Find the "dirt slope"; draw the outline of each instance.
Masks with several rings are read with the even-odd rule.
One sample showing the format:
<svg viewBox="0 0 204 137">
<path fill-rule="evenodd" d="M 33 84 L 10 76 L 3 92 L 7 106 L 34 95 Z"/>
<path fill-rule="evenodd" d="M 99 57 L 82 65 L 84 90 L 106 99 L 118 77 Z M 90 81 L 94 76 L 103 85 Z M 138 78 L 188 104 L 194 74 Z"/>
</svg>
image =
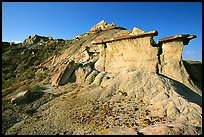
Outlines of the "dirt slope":
<svg viewBox="0 0 204 137">
<path fill-rule="evenodd" d="M 202 76 L 202 63 L 195 63 L 181 60 L 182 72 L 186 70 L 184 77 L 190 86 L 175 79 L 158 73 L 158 68 L 149 68 L 152 57 L 154 60 L 154 67 L 159 67 L 157 62 L 159 46 L 152 40 L 153 36 L 139 29 L 127 30 L 121 27 L 101 21 L 87 32 L 77 36 L 72 40 L 63 40 L 37 36 L 29 37 L 21 44 L 12 48 L 17 48 L 20 53 L 14 53 L 19 56 L 21 54 L 21 59 L 25 62 L 17 61 L 11 54 L 11 49 L 7 48 L 3 48 L 3 86 L 3 111 L 2 115 L 3 121 L 3 134 L 14 135 L 18 135 L 22 134 L 27 135 L 54 135 L 58 134 L 66 135 L 97 134 L 95 135 L 107 134 L 111 135 L 115 134 L 148 135 L 154 134 L 159 135 L 197 135 L 202 133 Z M 104 58 L 115 65 L 116 71 L 110 70 L 97 70 L 96 63 L 103 67 Z M 35 53 L 43 50 L 50 49 L 46 56 L 41 55 L 37 56 Z M 102 41 L 114 40 L 107 44 L 97 45 L 92 41 Z M 125 71 L 119 67 L 135 66 L 139 69 L 133 69 Z M 21 97 L 17 97 L 18 94 L 26 91 L 30 94 Z M 138 51 L 132 51 L 127 45 L 131 45 L 133 50 L 137 45 L 144 47 L 137 47 Z M 135 39 L 126 39 L 121 42 L 115 39 L 125 38 L 123 37 L 130 37 Z M 103 46 L 111 51 L 104 54 Z M 8 62 L 14 58 L 13 68 Z M 10 78 L 5 73 L 10 71 L 12 72 Z M 138 55 L 143 54 L 140 58 L 134 57 L 135 53 Z M 177 74 L 171 71 L 176 68 L 172 67 L 174 69 L 169 69 L 172 74 Z M 143 59 L 149 62 L 144 65 Z M 30 60 L 36 60 L 33 62 L 29 64 Z M 139 59 L 141 65 L 137 65 Z M 20 103 L 12 103 L 13 100 Z M 174 64 L 179 64 L 176 60 Z M 106 68 L 110 64 L 105 64 Z M 121 58 L 119 53 L 123 54 Z M 116 55 L 111 58 L 112 54 Z M 114 50 L 114 42 L 116 46 Z M 168 70 L 168 66 L 164 69 Z M 131 54 L 131 59 L 128 55 Z M 34 63 L 38 60 L 40 62 Z"/>
</svg>

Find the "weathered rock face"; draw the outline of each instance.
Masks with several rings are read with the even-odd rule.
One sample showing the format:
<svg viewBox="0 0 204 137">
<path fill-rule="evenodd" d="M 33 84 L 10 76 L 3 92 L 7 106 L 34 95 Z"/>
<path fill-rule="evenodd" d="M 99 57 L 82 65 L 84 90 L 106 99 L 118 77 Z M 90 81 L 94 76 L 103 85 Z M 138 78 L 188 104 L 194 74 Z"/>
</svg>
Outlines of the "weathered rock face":
<svg viewBox="0 0 204 137">
<path fill-rule="evenodd" d="M 53 87 L 55 85 L 59 85 L 59 82 L 62 75 L 62 73 L 58 73 L 54 75 L 51 79 L 51 80 Z"/>
<path fill-rule="evenodd" d="M 133 30 L 129 35 L 136 35 L 143 34 L 146 33 L 142 30 L 138 28 L 134 27 Z"/>
<path fill-rule="evenodd" d="M 103 39 L 98 39 L 91 42 L 99 46 L 100 54 L 99 60 L 95 64 L 96 70 L 100 71 L 113 72 L 115 73 L 123 71 L 132 71 L 136 70 L 143 71 L 152 72 L 163 75 L 183 83 L 191 89 L 196 91 L 197 94 L 202 94 L 200 90 L 194 86 L 192 81 L 190 80 L 189 75 L 186 71 L 182 61 L 182 52 L 184 45 L 188 44 L 190 40 L 196 37 L 195 35 L 184 34 L 180 35 L 172 36 L 165 38 L 159 39 L 159 43 L 158 45 L 154 42 L 153 37 L 158 34 L 156 31 L 149 32 L 145 32 L 138 28 L 134 28 L 132 32 L 128 34 L 116 37 L 112 37 Z"/>
<path fill-rule="evenodd" d="M 200 90 L 194 86 L 193 82 L 190 80 L 189 75 L 186 71 L 182 61 L 182 50 L 184 45 L 188 44 L 190 40 L 197 36 L 186 34 L 178 35 L 160 39 L 158 44 L 155 43 L 153 39 L 154 36 L 158 35 L 158 31 L 145 32 L 139 28 L 135 28 L 131 31 L 125 30 L 106 30 L 105 32 L 101 31 L 100 33 L 104 33 L 103 35 L 99 35 L 99 33 L 97 37 L 90 37 L 91 34 L 82 35 L 78 43 L 81 44 L 80 51 L 70 55 L 72 51 L 67 49 L 62 55 L 53 59 L 52 65 L 56 67 L 54 71 L 58 70 L 63 71 L 67 67 L 61 67 L 66 65 L 67 60 L 74 60 L 75 63 L 81 64 L 85 64 L 89 62 L 96 62 L 93 68 L 100 72 L 104 71 L 107 72 L 116 73 L 124 71 L 142 71 L 151 72 L 163 75 L 179 82 L 183 83 L 191 89 L 196 91 L 196 93 L 201 94 Z M 52 77 L 54 78 L 50 81 L 55 85 L 59 85 L 59 82 L 56 82 L 56 79 L 60 80 L 62 77 L 59 73 L 55 73 L 59 76 Z M 97 28 L 106 28 L 107 23 L 103 21 L 93 27 L 93 30 Z M 74 72 L 77 77 L 86 77 L 84 73 L 80 73 L 80 69 L 76 69 L 76 73 Z M 89 38 L 89 40 L 85 42 L 82 41 L 86 38 Z M 70 76 L 66 78 L 72 78 Z M 83 82 L 86 81 L 84 78 Z"/>
<path fill-rule="evenodd" d="M 86 77 L 90 74 L 92 70 L 90 66 L 86 66 L 88 67 L 79 67 L 75 72 L 76 78 L 76 82 L 81 83 L 85 82 Z"/>
<path fill-rule="evenodd" d="M 25 45 L 29 45 L 37 43 L 41 41 L 53 40 L 51 39 L 54 39 L 50 36 L 47 37 L 36 35 L 32 37 L 30 36 L 29 36 L 24 40 L 22 44 Z"/>
<path fill-rule="evenodd" d="M 46 66 L 46 70 L 45 74 L 48 74 L 48 78 L 52 77 L 50 84 L 60 86 L 55 88 L 61 91 L 60 96 L 48 103 L 40 107 L 34 115 L 16 124 L 7 130 L 6 134 L 95 134 L 99 135 L 104 134 L 137 134 L 152 135 L 150 134 L 163 135 L 171 134 L 174 135 L 178 134 L 187 135 L 197 135 L 202 133 L 202 96 L 192 82 L 182 60 L 182 50 L 184 45 L 188 44 L 189 40 L 195 37 L 194 35 L 180 35 L 160 39 L 158 45 L 154 42 L 153 37 L 159 34 L 155 31 L 145 32 L 137 27 L 132 30 L 120 29 L 103 21 L 96 25 L 88 32 L 78 36 L 68 48 L 60 55 L 49 58 L 42 66 Z M 194 78 L 200 79 L 198 76 Z"/>
<path fill-rule="evenodd" d="M 200 135 L 202 133 L 202 129 L 197 127 L 191 126 L 187 126 L 184 124 L 179 123 L 175 123 L 173 124 L 163 124 L 151 127 L 147 127 L 142 130 L 141 132 L 145 135 L 194 135 L 198 133 Z"/>
<path fill-rule="evenodd" d="M 53 77 L 52 77 L 51 81 L 53 86 L 54 85 L 63 85 L 67 83 L 71 76 L 77 66 L 78 65 L 73 62 L 75 61 L 70 61 L 67 65 L 61 72 L 57 74 Z"/>
<path fill-rule="evenodd" d="M 137 29 L 141 33 L 135 33 L 135 31 L 133 31 L 134 33 L 130 35 L 121 36 L 119 37 L 115 37 L 99 41 L 93 41 L 92 43 L 98 44 L 100 51 L 100 57 L 98 61 L 96 62 L 95 67 L 98 71 L 100 71 L 115 72 L 115 73 L 123 71 L 131 71 L 138 70 L 152 72 L 156 72 L 157 68 L 158 58 L 157 56 L 159 48 L 152 45 L 151 41 L 154 35 L 158 35 L 156 31 L 145 33 L 144 31 Z"/>
<path fill-rule="evenodd" d="M 110 24 L 107 24 L 103 19 L 102 21 L 95 25 L 90 29 L 88 33 L 93 33 L 98 32 L 104 30 L 108 30 L 116 28 L 120 28 L 123 29 L 125 28 L 117 27 L 114 23 Z"/>
<path fill-rule="evenodd" d="M 132 128 L 125 127 L 123 128 L 119 126 L 117 127 L 116 127 L 105 129 L 98 131 L 97 130 L 95 134 L 98 135 L 138 135 L 136 131 Z"/>
<path fill-rule="evenodd" d="M 104 29 L 107 24 L 103 19 L 102 21 L 97 24 L 90 29 L 89 31 L 91 32 L 91 31 L 104 30 Z"/>
<path fill-rule="evenodd" d="M 89 59 L 90 58 L 88 48 L 87 50 L 86 48 L 81 51 L 83 52 L 79 52 L 76 56 L 75 54 L 75 62 L 83 63 L 88 61 Z"/>
<path fill-rule="evenodd" d="M 159 62 L 160 66 L 159 74 L 161 74 L 168 77 L 178 81 L 184 84 L 193 90 L 197 90 L 197 93 L 201 94 L 202 93 L 191 84 L 193 84 L 191 80 L 190 81 L 190 76 L 187 72 L 184 65 L 183 64 L 182 57 L 182 53 L 184 45 L 188 44 L 191 38 L 192 39 L 197 37 L 193 35 L 191 36 L 188 34 L 184 34 L 186 35 L 180 35 L 172 36 L 165 38 L 159 39 L 159 43 L 161 46 L 161 52 L 159 58 L 160 58 Z"/>
</svg>

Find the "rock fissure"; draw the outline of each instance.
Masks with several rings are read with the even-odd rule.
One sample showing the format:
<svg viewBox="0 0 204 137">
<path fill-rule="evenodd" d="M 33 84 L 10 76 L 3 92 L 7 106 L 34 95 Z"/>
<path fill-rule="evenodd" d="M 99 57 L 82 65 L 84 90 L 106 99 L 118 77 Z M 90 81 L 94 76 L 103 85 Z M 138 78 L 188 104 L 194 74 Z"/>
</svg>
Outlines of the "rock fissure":
<svg viewBox="0 0 204 137">
<path fill-rule="evenodd" d="M 102 44 L 104 45 L 104 72 L 106 70 L 105 65 L 106 67 L 106 56 L 107 44 L 106 43 Z"/>
<path fill-rule="evenodd" d="M 158 55 L 157 53 L 158 61 L 157 65 L 156 68 L 157 66 L 156 73 L 158 74 L 162 73 L 162 62 L 161 58 L 162 52 L 162 45 L 161 44 L 157 44 L 158 50 Z"/>
</svg>

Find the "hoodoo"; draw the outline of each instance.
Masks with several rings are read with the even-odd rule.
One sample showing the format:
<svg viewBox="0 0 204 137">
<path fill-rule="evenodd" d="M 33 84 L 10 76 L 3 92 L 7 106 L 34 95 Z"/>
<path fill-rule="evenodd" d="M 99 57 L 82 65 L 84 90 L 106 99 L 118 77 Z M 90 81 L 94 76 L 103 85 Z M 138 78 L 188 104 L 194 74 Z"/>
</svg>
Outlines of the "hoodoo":
<svg viewBox="0 0 204 137">
<path fill-rule="evenodd" d="M 133 30 L 127 30 L 121 27 L 117 27 L 115 23 L 109 24 L 102 20 L 85 33 L 77 35 L 74 39 L 70 40 L 54 39 L 51 37 L 36 36 L 26 38 L 19 49 L 21 56 L 28 55 L 29 61 L 33 61 L 33 57 L 37 58 L 39 52 L 38 48 L 42 48 L 46 47 L 51 52 L 58 48 L 61 50 L 58 54 L 52 54 L 34 67 L 32 67 L 31 72 L 33 77 L 29 77 L 29 82 L 23 80 L 20 87 L 7 97 L 11 99 L 14 110 L 20 112 L 17 116 L 9 112 L 10 106 L 2 113 L 4 117 L 4 134 L 32 134 L 37 135 L 42 134 L 79 135 L 83 134 L 94 135 L 113 135 L 118 134 L 123 135 L 127 134 L 136 135 L 198 135 L 202 134 L 202 83 L 202 78 L 198 75 L 202 74 L 202 64 L 200 69 L 195 65 L 193 65 L 182 59 L 182 51 L 185 45 L 189 44 L 189 41 L 197 37 L 195 35 L 183 34 L 162 38 L 155 42 L 154 37 L 159 36 L 159 32 L 153 30 L 147 32 L 139 28 L 134 27 Z M 21 91 L 25 84 L 42 86 L 29 90 Z M 9 59 L 8 52 L 4 52 L 3 56 L 4 64 L 10 64 L 6 61 L 12 61 L 16 58 Z M 17 119 L 15 123 L 9 123 L 14 116 Z M 18 92 L 22 94 L 20 100 Z M 56 47 L 52 47 L 55 43 Z M 15 68 L 23 68 L 22 66 Z M 25 113 L 21 111 L 25 109 Z M 29 101 L 25 102 L 26 98 Z"/>
</svg>

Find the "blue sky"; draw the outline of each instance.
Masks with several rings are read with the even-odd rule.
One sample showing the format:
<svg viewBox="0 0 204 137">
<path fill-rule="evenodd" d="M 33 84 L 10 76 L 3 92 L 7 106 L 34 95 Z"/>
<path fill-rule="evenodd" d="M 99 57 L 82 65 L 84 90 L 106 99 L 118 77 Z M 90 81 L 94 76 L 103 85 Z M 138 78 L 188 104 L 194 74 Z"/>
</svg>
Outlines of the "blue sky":
<svg viewBox="0 0 204 137">
<path fill-rule="evenodd" d="M 108 23 L 114 22 L 116 25 L 131 30 L 135 27 L 141 28 L 142 30 L 147 31 L 158 30 L 159 35 L 153 38 L 156 42 L 160 38 L 180 34 L 193 34 L 197 35 L 197 38 L 190 41 L 188 45 L 184 47 L 183 54 L 183 59 L 197 60 L 202 61 L 202 2 L 2 2 L 2 41 L 22 41 L 29 35 L 34 35 L 36 34 L 44 36 L 51 36 L 55 38 L 71 39 L 77 35 L 85 33 L 94 25 L 103 19 Z"/>
</svg>

